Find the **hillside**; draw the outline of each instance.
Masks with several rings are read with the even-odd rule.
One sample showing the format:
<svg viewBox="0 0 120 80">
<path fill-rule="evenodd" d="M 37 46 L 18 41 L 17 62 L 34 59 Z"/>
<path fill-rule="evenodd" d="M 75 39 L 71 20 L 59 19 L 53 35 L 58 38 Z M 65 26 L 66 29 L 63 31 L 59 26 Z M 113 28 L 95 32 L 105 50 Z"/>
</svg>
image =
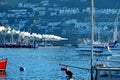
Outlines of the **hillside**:
<svg viewBox="0 0 120 80">
<path fill-rule="evenodd" d="M 0 0 L 0 23 L 2 23 L 11 27 L 15 29 L 18 29 L 22 31 L 28 31 L 32 33 L 45 34 L 52 34 L 64 37 L 69 38 L 70 42 L 72 42 L 76 41 L 76 43 L 79 38 L 90 38 L 90 29 L 90 3 L 89 1 L 91 0 Z M 116 21 L 115 20 L 120 14 L 120 0 L 95 0 L 95 24 L 96 28 L 95 31 L 95 35 L 96 37 L 99 29 L 101 34 L 102 39 L 106 41 L 110 38 L 112 39 L 113 31 L 115 25 L 117 25 Z M 118 27 L 118 30 L 120 30 L 120 27 Z M 94 38 L 97 40 L 97 37 Z M 118 26 L 120 25 L 119 23 Z"/>
</svg>

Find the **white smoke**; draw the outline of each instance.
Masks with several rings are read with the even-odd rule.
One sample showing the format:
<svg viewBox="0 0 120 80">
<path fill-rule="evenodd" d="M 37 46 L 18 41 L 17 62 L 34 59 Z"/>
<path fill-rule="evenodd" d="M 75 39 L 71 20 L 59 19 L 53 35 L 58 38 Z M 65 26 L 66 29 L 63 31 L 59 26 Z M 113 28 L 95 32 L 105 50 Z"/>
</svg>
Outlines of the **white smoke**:
<svg viewBox="0 0 120 80">
<path fill-rule="evenodd" d="M 4 26 L 0 26 L 0 32 L 6 30 L 6 28 Z"/>
<path fill-rule="evenodd" d="M 41 39 L 42 39 L 42 35 L 41 34 L 33 33 L 32 32 L 31 36 L 34 37 Z"/>
<path fill-rule="evenodd" d="M 66 38 L 62 38 L 58 36 L 53 35 L 43 34 L 42 37 L 44 40 L 57 40 L 55 41 L 64 40 L 68 40 Z"/>
<path fill-rule="evenodd" d="M 28 32 L 20 32 L 19 35 L 21 36 L 30 37 L 32 35 Z"/>
<path fill-rule="evenodd" d="M 30 34 L 29 32 L 21 31 L 13 29 L 9 28 L 11 27 L 5 28 L 4 26 L 0 26 L 0 34 L 2 32 L 6 32 L 6 34 L 18 34 L 19 36 L 32 38 L 32 37 L 40 39 L 49 40 L 59 41 L 60 40 L 67 40 L 67 38 L 63 38 L 59 36 L 52 35 L 46 34 L 41 35 L 41 34 L 34 33 Z"/>
</svg>

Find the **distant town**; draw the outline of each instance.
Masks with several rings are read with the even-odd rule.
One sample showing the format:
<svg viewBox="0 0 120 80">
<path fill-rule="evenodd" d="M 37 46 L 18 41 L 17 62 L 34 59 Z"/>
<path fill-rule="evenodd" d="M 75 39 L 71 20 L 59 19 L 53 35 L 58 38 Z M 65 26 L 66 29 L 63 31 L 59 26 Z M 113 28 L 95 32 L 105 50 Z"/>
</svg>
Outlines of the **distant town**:
<svg viewBox="0 0 120 80">
<path fill-rule="evenodd" d="M 87 0 L 79 0 L 80 3 L 81 4 L 86 6 L 84 7 L 77 7 L 75 6 L 71 7 L 68 2 L 68 4 L 68 6 L 63 6 L 65 5 L 61 3 L 63 2 L 67 4 L 67 0 L 60 0 L 60 2 L 58 2 L 55 0 L 56 2 L 54 2 L 50 0 L 42 0 L 40 1 L 31 3 L 29 2 L 19 2 L 15 7 L 9 8 L 6 10 L 2 9 L 4 10 L 0 11 L 0 23 L 5 26 L 13 28 L 17 30 L 23 31 L 27 31 L 31 33 L 44 34 L 51 34 L 63 37 L 68 39 L 67 43 L 73 43 L 71 44 L 77 43 L 83 40 L 83 39 L 87 39 L 90 38 L 90 16 L 90 6 L 88 5 Z M 99 9 L 95 7 L 95 36 L 97 36 L 98 32 L 100 33 L 101 37 L 102 40 L 107 41 L 110 37 L 111 39 L 114 31 L 114 26 L 119 26 L 120 25 L 119 21 L 120 9 L 104 8 L 106 9 Z M 120 28 L 118 27 L 118 33 L 120 33 Z M 68 1 L 69 2 L 73 2 L 70 0 L 69 0 Z M 120 37 L 120 36 L 118 36 L 118 40 Z M 103 38 L 103 37 L 107 37 L 108 38 Z M 4 6 L 2 5 L 0 5 L 0 6 Z M 78 5 L 77 3 L 76 5 Z M 58 4 L 59 3 L 61 4 Z M 96 38 L 97 40 L 97 37 Z"/>
</svg>

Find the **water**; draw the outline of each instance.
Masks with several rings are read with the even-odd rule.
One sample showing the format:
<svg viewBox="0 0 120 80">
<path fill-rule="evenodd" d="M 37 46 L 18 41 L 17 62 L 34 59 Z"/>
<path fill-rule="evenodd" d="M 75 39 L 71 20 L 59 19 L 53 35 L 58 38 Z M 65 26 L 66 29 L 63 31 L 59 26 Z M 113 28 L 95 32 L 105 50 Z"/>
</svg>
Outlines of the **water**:
<svg viewBox="0 0 120 80">
<path fill-rule="evenodd" d="M 43 48 L 33 49 L 16 48 L 12 49 L 14 48 L 1 48 L 0 50 L 0 54 L 1 58 L 8 58 L 8 62 L 6 72 L 6 76 L 4 80 L 66 80 L 66 76 L 65 72 L 61 71 L 61 66 L 58 64 L 65 64 L 79 67 L 84 68 L 90 68 L 90 56 L 85 55 L 81 55 L 74 50 L 74 48 L 60 47 L 41 47 Z M 88 70 L 83 70 L 75 68 L 70 67 L 69 69 L 73 72 L 74 75 L 73 76 L 77 79 L 75 80 L 80 80 L 84 79 L 85 80 L 89 80 L 90 75 Z M 119 52 L 114 52 L 117 56 L 117 57 L 115 56 L 109 57 L 110 60 L 115 60 L 115 59 L 119 60 Z M 98 56 L 100 57 L 96 57 L 100 59 L 107 58 L 108 60 L 108 57 L 100 56 Z M 21 67 L 25 68 L 24 69 L 24 71 L 22 72 L 18 69 Z M 108 62 L 105 62 L 105 64 L 108 64 Z M 117 65 L 118 65 L 118 63 L 114 63 Z M 111 63 L 111 64 L 115 65 L 112 63 Z"/>
</svg>

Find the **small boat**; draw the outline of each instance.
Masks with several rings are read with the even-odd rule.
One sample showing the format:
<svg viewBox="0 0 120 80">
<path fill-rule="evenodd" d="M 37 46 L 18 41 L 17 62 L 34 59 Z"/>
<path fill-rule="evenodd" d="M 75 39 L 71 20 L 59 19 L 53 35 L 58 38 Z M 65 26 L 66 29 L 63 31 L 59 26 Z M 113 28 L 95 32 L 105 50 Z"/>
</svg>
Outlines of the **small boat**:
<svg viewBox="0 0 120 80">
<path fill-rule="evenodd" d="M 100 66 L 96 66 L 95 68 L 96 72 L 95 76 L 95 80 L 120 80 L 120 67 L 114 67 Z"/>
<path fill-rule="evenodd" d="M 0 62 L 0 72 L 5 71 L 6 70 L 7 60 L 8 59 L 1 59 Z"/>
</svg>

